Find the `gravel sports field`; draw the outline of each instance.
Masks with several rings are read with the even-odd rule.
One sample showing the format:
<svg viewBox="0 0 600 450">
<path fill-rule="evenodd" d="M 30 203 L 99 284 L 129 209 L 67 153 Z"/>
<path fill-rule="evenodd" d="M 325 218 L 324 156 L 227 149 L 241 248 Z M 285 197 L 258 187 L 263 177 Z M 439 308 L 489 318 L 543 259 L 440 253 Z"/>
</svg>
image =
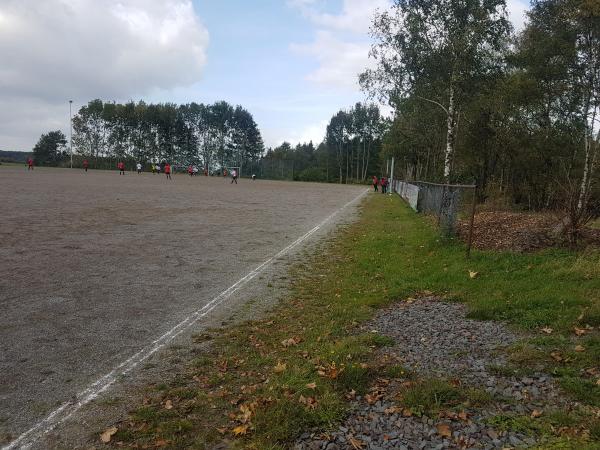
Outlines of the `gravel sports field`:
<svg viewBox="0 0 600 450">
<path fill-rule="evenodd" d="M 169 343 L 158 339 L 172 334 L 193 313 L 213 314 L 208 306 L 226 309 L 229 297 L 261 298 L 261 282 L 247 287 L 243 277 L 260 275 L 263 263 L 292 250 L 290 243 L 300 248 L 320 235 L 316 232 L 352 213 L 366 187 L 303 183 L 241 180 L 237 186 L 222 178 L 175 176 L 171 182 L 162 175 L 128 173 L 121 177 L 117 171 L 91 171 L 37 168 L 32 172 L 15 166 L 0 168 L 0 310 L 0 445 L 15 449 L 48 426 L 82 398 L 82 391 L 93 397 L 111 388 L 104 375 L 118 376 L 113 370 L 126 361 L 141 360 L 145 352 Z M 54 411 L 56 416 L 43 422 Z"/>
</svg>

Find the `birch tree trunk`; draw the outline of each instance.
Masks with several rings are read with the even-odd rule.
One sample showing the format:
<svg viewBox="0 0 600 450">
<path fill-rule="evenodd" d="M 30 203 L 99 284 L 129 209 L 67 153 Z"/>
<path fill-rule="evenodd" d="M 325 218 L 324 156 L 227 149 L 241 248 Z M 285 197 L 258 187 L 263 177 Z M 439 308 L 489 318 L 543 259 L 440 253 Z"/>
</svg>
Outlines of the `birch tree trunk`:
<svg viewBox="0 0 600 450">
<path fill-rule="evenodd" d="M 444 178 L 446 182 L 450 184 L 451 168 L 455 145 L 456 131 L 457 120 L 456 122 L 456 95 L 454 82 L 450 82 L 449 95 L 449 103 L 447 113 L 447 131 L 446 146 L 444 162 Z"/>
</svg>

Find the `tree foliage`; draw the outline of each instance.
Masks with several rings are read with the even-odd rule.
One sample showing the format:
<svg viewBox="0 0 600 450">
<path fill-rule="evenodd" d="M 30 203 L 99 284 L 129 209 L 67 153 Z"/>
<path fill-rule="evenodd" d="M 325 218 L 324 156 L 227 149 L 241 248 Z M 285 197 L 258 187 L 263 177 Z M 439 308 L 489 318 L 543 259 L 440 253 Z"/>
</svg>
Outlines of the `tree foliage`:
<svg viewBox="0 0 600 450">
<path fill-rule="evenodd" d="M 395 111 L 393 122 L 383 141 L 384 153 L 397 156 L 403 176 L 414 179 L 477 182 L 481 200 L 498 195 L 526 208 L 561 208 L 569 213 L 571 226 L 575 228 L 598 212 L 600 194 L 598 190 L 598 153 L 600 149 L 600 3 L 594 0 L 534 0 L 525 27 L 517 36 L 512 34 L 506 20 L 504 0 L 396 0 L 392 8 L 378 16 L 373 24 L 375 68 L 361 75 L 361 83 L 368 92 L 388 101 Z M 448 162 L 449 146 L 453 145 L 450 172 Z M 450 118 L 453 95 L 455 118 Z"/>
<path fill-rule="evenodd" d="M 94 100 L 81 108 L 73 120 L 73 137 L 74 147 L 78 153 L 93 159 L 109 157 L 147 162 L 167 160 L 174 164 L 197 164 L 209 170 L 230 166 L 242 167 L 258 160 L 262 154 L 264 147 L 260 131 L 251 114 L 239 105 L 235 107 L 223 101 L 210 105 L 192 103 L 184 105 L 164 104 L 129 103 L 125 104 L 105 103 L 100 100 Z"/>
<path fill-rule="evenodd" d="M 33 149 L 33 159 L 37 165 L 56 165 L 67 156 L 66 146 L 67 142 L 65 135 L 61 131 L 57 130 L 58 131 L 51 131 L 42 135 Z"/>
</svg>

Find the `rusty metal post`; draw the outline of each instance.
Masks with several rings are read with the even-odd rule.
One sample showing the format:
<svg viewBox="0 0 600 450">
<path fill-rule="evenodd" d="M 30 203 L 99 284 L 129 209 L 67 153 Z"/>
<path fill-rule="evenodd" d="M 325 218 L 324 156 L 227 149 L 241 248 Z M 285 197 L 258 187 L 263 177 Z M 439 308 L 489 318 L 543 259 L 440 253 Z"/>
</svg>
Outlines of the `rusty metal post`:
<svg viewBox="0 0 600 450">
<path fill-rule="evenodd" d="M 470 226 L 468 239 L 468 243 L 466 253 L 467 258 L 470 258 L 470 255 L 474 230 L 474 222 L 476 210 L 476 186 L 474 186 L 473 189 L 473 195 L 471 215 L 470 222 Z"/>
</svg>

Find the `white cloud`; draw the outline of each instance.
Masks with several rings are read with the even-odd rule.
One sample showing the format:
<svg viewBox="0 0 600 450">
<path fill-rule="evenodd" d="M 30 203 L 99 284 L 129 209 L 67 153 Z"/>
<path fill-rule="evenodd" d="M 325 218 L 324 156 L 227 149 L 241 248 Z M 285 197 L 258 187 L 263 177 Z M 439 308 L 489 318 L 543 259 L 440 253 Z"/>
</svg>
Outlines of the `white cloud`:
<svg viewBox="0 0 600 450">
<path fill-rule="evenodd" d="M 156 90 L 190 85 L 199 80 L 206 61 L 208 34 L 195 12 L 191 0 L 26 0 L 3 0 L 0 4 L 0 129 L 0 148 L 15 148 L 28 150 L 38 137 L 52 125 L 56 128 L 68 121 L 68 100 L 73 99 L 78 106 L 94 98 L 109 100 L 125 100 L 142 96 Z"/>
<path fill-rule="evenodd" d="M 306 79 L 313 82 L 330 86 L 350 88 L 352 90 L 358 90 L 358 74 L 366 69 L 371 62 L 368 58 L 368 54 L 370 47 L 369 43 L 341 39 L 334 33 L 330 31 L 318 31 L 314 41 L 309 44 L 292 44 L 291 48 L 294 52 L 315 58 L 319 64 L 317 69 L 306 75 Z"/>
<path fill-rule="evenodd" d="M 305 76 L 307 80 L 330 87 L 344 88 L 356 91 L 359 87 L 357 82 L 358 74 L 366 69 L 371 62 L 368 57 L 371 42 L 368 33 L 373 18 L 377 10 L 382 10 L 390 6 L 389 0 L 344 0 L 341 11 L 337 14 L 323 12 L 318 8 L 322 4 L 317 0 L 292 0 L 287 4 L 298 9 L 316 28 L 314 42 L 308 43 L 291 45 L 291 50 L 299 54 L 310 56 L 318 62 L 318 68 Z"/>
<path fill-rule="evenodd" d="M 370 28 L 372 18 L 376 10 L 382 10 L 386 9 L 391 5 L 389 0 L 343 0 L 342 11 L 338 14 L 334 14 L 323 12 L 318 9 L 319 3 L 317 0 L 294 0 L 289 3 L 296 7 L 317 26 L 360 34 L 366 34 Z"/>
</svg>

